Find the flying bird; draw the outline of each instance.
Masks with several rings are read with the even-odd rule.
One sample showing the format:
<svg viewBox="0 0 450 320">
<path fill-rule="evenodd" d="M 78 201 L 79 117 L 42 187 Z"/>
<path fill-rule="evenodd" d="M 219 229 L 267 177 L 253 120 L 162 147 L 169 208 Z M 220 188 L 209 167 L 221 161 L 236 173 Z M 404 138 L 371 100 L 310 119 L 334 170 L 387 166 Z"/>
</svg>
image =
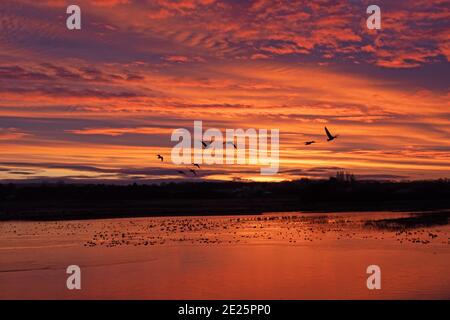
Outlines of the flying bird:
<svg viewBox="0 0 450 320">
<path fill-rule="evenodd" d="M 305 145 L 310 145 L 316 143 L 315 141 L 309 141 L 305 142 Z"/>
<path fill-rule="evenodd" d="M 328 138 L 327 141 L 331 141 L 337 138 L 339 136 L 337 135 L 333 136 L 327 128 L 328 127 L 325 127 L 325 131 Z"/>
<path fill-rule="evenodd" d="M 192 163 L 192 165 L 198 168 L 199 169 L 200 169 L 200 165 L 196 163 Z"/>
<path fill-rule="evenodd" d="M 179 170 L 177 170 L 177 174 L 178 173 L 185 175 L 187 174 L 183 171 Z"/>
<path fill-rule="evenodd" d="M 229 144 L 233 145 L 234 149 L 237 149 L 237 146 L 232 142 L 225 142 L 223 143 L 224 145 Z"/>
<path fill-rule="evenodd" d="M 206 141 L 202 140 L 201 142 L 204 148 L 208 148 L 209 146 L 212 142 L 213 141 Z"/>
<path fill-rule="evenodd" d="M 191 172 L 196 176 L 197 176 L 197 174 L 195 170 L 193 169 L 188 170 Z"/>
<path fill-rule="evenodd" d="M 163 155 L 162 157 L 159 153 L 157 156 L 157 158 L 161 160 L 162 163 L 164 160 Z"/>
</svg>

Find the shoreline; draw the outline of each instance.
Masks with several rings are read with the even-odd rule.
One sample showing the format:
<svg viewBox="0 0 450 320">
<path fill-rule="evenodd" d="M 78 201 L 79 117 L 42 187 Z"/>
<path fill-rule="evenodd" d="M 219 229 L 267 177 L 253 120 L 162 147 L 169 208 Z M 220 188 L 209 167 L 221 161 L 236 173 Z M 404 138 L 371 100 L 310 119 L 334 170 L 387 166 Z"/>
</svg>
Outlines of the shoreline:
<svg viewBox="0 0 450 320">
<path fill-rule="evenodd" d="M 397 201 L 378 203 L 354 202 L 326 202 L 311 204 L 301 204 L 291 199 L 277 200 L 273 201 L 265 199 L 252 199 L 248 201 L 224 201 L 224 199 L 209 199 L 205 201 L 170 201 L 141 203 L 143 202 L 121 202 L 105 204 L 93 203 L 88 203 L 73 205 L 57 203 L 27 203 L 27 209 L 22 206 L 15 207 L 11 204 L 3 204 L 0 208 L 0 221 L 53 221 L 105 219 L 151 217 L 184 216 L 215 216 L 238 215 L 258 215 L 269 212 L 273 213 L 290 212 L 315 213 L 364 212 L 386 211 L 399 212 L 423 212 L 450 209 L 450 201 L 433 202 L 423 201 Z"/>
</svg>

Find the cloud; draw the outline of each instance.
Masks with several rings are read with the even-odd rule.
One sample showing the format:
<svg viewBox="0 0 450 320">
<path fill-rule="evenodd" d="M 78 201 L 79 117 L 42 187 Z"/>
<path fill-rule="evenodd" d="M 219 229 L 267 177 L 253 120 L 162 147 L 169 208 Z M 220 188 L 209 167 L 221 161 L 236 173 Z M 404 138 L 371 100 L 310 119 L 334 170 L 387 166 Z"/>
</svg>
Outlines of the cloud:
<svg viewBox="0 0 450 320">
<path fill-rule="evenodd" d="M 5 141 L 18 140 L 28 136 L 28 134 L 24 132 L 22 132 L 16 128 L 1 128 L 0 126 L 0 141 Z"/>
<path fill-rule="evenodd" d="M 185 62 L 189 61 L 189 58 L 185 56 L 169 56 L 165 58 L 166 61 L 173 62 Z"/>
<path fill-rule="evenodd" d="M 70 130 L 66 132 L 82 135 L 100 135 L 115 136 L 119 136 L 132 133 L 137 134 L 156 134 L 160 135 L 163 134 L 170 135 L 174 129 L 167 128 L 153 127 L 139 127 L 135 128 L 91 128 L 76 130 Z"/>
<path fill-rule="evenodd" d="M 143 170 L 161 167 L 153 155 L 163 151 L 168 159 L 172 144 L 170 134 L 174 127 L 192 129 L 193 120 L 203 120 L 205 128 L 278 128 L 281 132 L 281 172 L 279 178 L 324 177 L 340 167 L 362 176 L 407 177 L 417 178 L 449 176 L 450 123 L 449 118 L 448 67 L 449 41 L 447 24 L 449 13 L 444 1 L 381 1 L 382 31 L 369 31 L 365 26 L 367 1 L 212 1 L 208 0 L 160 1 L 78 1 L 83 13 L 82 32 L 70 32 L 65 27 L 65 1 L 20 1 L 3 0 L 0 21 L 5 30 L 0 35 L 0 138 L 2 160 L 12 162 L 28 158 L 30 163 L 79 164 L 94 168 L 45 166 L 27 178 L 53 177 L 125 179 L 146 171 L 121 172 L 122 167 Z M 205 179 L 258 179 L 258 168 L 218 166 L 204 171 Z M 336 141 L 328 144 L 324 139 L 324 124 L 342 136 Z M 318 140 L 317 144 L 306 148 L 303 143 L 307 139 Z M 11 178 L 8 172 L 2 170 L 1 179 Z M 156 170 L 153 180 L 166 173 Z M 32 172 L 19 167 L 14 172 Z M 114 163 L 113 168 L 106 168 L 105 163 Z"/>
<path fill-rule="evenodd" d="M 345 62 L 370 64 L 390 68 L 411 68 L 448 61 L 448 33 L 445 23 L 450 16 L 443 1 L 399 1 L 393 2 L 383 1 L 378 4 L 382 10 L 382 31 L 368 31 L 365 25 L 367 1 L 355 2 L 350 0 L 337 3 L 330 0 L 321 1 L 320 5 L 310 1 L 290 1 L 239 3 L 218 2 L 210 0 L 194 0 L 172 1 L 161 0 L 141 3 L 130 1 L 81 1 L 79 5 L 96 17 L 93 28 L 85 28 L 82 38 L 53 27 L 61 22 L 53 21 L 53 25 L 44 20 L 50 13 L 43 11 L 46 5 L 56 11 L 54 5 L 61 5 L 59 1 L 43 2 L 35 8 L 37 14 L 29 22 L 22 18 L 20 7 L 7 0 L 5 20 L 14 19 L 9 34 L 16 34 L 16 40 L 9 38 L 7 42 L 9 46 L 41 46 L 44 42 L 58 47 L 58 52 L 75 52 L 84 56 L 102 52 L 103 59 L 110 57 L 116 60 L 125 55 L 132 57 L 151 57 L 160 58 L 165 56 L 184 57 L 200 53 L 212 57 L 252 59 L 256 56 L 270 53 L 275 56 L 304 55 L 317 62 L 326 63 L 328 58 L 334 58 L 333 63 Z M 26 33 L 48 38 L 36 44 Z M 30 30 L 41 20 L 38 33 Z M 143 42 L 155 43 L 152 47 L 142 46 Z M 82 47 L 88 45 L 90 53 L 83 51 Z M 20 0 L 29 6 L 32 2 Z M 113 9 L 120 4 L 121 10 Z M 119 46 L 126 41 L 128 46 Z M 127 19 L 131 14 L 134 19 Z M 60 46 L 64 41 L 65 47 Z"/>
</svg>

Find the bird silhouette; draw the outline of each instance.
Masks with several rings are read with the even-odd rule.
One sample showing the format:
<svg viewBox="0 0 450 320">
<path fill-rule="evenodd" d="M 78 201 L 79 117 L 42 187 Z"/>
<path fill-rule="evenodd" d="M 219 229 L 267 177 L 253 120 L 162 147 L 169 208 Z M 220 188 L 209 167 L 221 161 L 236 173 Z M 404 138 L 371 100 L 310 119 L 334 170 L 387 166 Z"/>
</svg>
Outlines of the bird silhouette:
<svg viewBox="0 0 450 320">
<path fill-rule="evenodd" d="M 197 174 L 195 170 L 193 169 L 188 170 L 191 172 L 196 176 L 197 176 Z"/>
<path fill-rule="evenodd" d="M 187 174 L 185 172 L 181 170 L 177 170 L 177 174 L 178 173 L 185 175 Z"/>
<path fill-rule="evenodd" d="M 315 141 L 309 141 L 305 142 L 305 145 L 310 145 L 316 143 Z"/>
<path fill-rule="evenodd" d="M 333 136 L 327 128 L 328 127 L 325 127 L 325 131 L 327 136 L 327 141 L 331 141 L 337 138 L 339 136 L 337 135 Z"/>
<path fill-rule="evenodd" d="M 207 141 L 201 140 L 201 142 L 203 146 L 203 148 L 208 148 L 212 142 L 213 141 Z"/>
<path fill-rule="evenodd" d="M 162 163 L 164 161 L 164 157 L 159 154 L 158 153 L 157 158 L 161 160 Z"/>
<path fill-rule="evenodd" d="M 198 168 L 199 169 L 200 169 L 200 165 L 196 163 L 192 163 L 192 165 Z"/>
<path fill-rule="evenodd" d="M 225 142 L 223 143 L 224 145 L 229 144 L 233 145 L 234 149 L 237 149 L 237 146 L 232 142 Z"/>
</svg>

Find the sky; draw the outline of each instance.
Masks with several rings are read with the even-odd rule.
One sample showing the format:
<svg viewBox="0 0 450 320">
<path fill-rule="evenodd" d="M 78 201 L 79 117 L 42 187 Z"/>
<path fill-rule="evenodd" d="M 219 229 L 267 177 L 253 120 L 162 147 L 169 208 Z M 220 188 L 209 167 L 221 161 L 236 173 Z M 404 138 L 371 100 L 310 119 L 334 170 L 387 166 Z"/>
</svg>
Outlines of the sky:
<svg viewBox="0 0 450 320">
<path fill-rule="evenodd" d="M 321 1 L 119 0 L 62 1 L 58 0 L 2 0 L 0 4 L 0 179 L 29 181 L 56 180 L 99 182 L 156 182 L 174 180 L 231 180 L 276 181 L 306 178 L 326 178 L 341 170 L 351 172 L 361 179 L 404 180 L 450 178 L 450 67 L 450 1 L 433 0 L 395 1 L 375 1 L 381 9 L 381 30 L 368 30 L 366 8 L 373 3 L 365 0 Z M 197 177 L 180 175 L 177 170 L 186 170 L 190 167 L 171 163 L 172 131 L 178 128 L 192 129 L 195 120 L 202 120 L 204 129 L 280 129 L 279 174 L 261 177 L 259 165 L 202 165 Z M 66 6 L 76 3 L 81 9 L 82 30 L 68 30 L 66 26 Z M 326 143 L 324 125 L 340 138 Z M 303 144 L 311 139 L 318 143 L 308 146 Z M 164 163 L 157 159 L 156 154 L 164 155 Z"/>
</svg>

